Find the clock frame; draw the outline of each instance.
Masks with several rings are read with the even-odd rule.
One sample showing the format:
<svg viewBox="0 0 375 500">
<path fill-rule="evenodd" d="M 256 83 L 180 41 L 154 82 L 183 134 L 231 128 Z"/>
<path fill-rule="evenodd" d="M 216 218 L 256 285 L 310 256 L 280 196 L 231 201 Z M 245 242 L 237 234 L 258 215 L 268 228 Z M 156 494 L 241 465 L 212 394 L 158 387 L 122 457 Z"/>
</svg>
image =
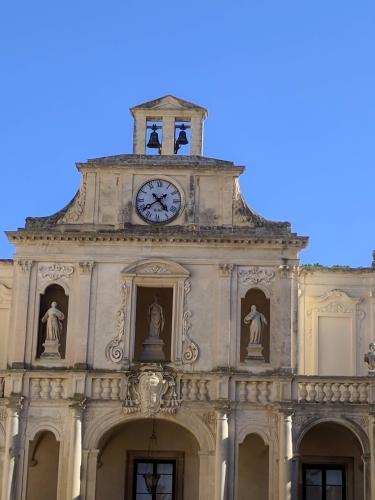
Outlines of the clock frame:
<svg viewBox="0 0 375 500">
<path fill-rule="evenodd" d="M 161 225 L 170 223 L 178 217 L 182 211 L 183 207 L 183 191 L 177 186 L 175 181 L 161 177 L 156 177 L 144 181 L 137 190 L 134 203 L 136 211 L 140 218 L 149 224 Z"/>
</svg>

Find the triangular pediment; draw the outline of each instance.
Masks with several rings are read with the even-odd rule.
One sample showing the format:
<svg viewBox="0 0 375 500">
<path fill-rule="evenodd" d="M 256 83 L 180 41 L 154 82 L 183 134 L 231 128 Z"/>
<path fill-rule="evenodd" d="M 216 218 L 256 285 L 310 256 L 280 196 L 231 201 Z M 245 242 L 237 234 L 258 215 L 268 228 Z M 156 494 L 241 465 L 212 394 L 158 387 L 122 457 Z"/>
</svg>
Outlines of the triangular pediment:
<svg viewBox="0 0 375 500">
<path fill-rule="evenodd" d="M 207 115 L 207 110 L 204 108 L 188 101 L 179 98 L 172 95 L 167 95 L 151 101 L 146 102 L 131 108 L 132 115 L 136 110 L 159 110 L 163 109 L 186 110 L 192 110 L 192 109 L 200 111 L 206 115 Z"/>
</svg>

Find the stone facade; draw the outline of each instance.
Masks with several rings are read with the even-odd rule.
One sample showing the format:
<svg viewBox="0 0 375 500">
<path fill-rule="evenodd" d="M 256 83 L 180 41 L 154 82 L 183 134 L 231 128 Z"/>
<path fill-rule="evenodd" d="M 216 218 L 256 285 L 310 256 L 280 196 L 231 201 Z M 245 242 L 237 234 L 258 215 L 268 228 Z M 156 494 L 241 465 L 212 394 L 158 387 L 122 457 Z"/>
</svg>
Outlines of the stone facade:
<svg viewBox="0 0 375 500">
<path fill-rule="evenodd" d="M 233 163 L 201 156 L 205 109 L 169 96 L 131 109 L 135 120 L 134 154 L 102 158 L 76 164 L 83 178 L 78 192 L 69 205 L 53 216 L 27 219 L 25 228 L 6 233 L 16 249 L 13 261 L 0 261 L 0 479 L 2 500 L 130 499 L 134 496 L 134 468 L 140 459 L 169 460 L 175 464 L 174 500 L 226 500 L 251 498 L 281 500 L 303 498 L 308 463 L 342 467 L 347 499 L 375 499 L 374 379 L 364 358 L 374 337 L 375 311 L 375 269 L 323 268 L 319 266 L 299 266 L 298 255 L 308 240 L 292 232 L 288 223 L 267 221 L 249 208 L 240 194 L 238 179 L 244 168 Z M 166 190 L 171 182 L 181 196 L 181 204 L 169 224 L 150 224 L 134 203 L 141 187 L 150 181 Z M 176 121 L 190 123 L 191 155 L 173 155 Z M 147 121 L 163 122 L 161 155 L 146 155 Z M 46 356 L 46 324 L 40 320 L 53 300 L 62 314 L 51 318 L 52 349 L 59 356 Z M 166 361 L 141 360 L 147 338 L 158 339 Z M 163 309 L 152 331 L 149 308 L 154 290 Z M 164 216 L 167 191 L 153 191 L 154 213 Z M 243 321 L 253 305 L 263 316 L 263 322 Z M 156 423 L 157 443 L 150 451 L 150 423 Z M 341 445 L 329 450 L 325 445 L 334 435 Z"/>
</svg>

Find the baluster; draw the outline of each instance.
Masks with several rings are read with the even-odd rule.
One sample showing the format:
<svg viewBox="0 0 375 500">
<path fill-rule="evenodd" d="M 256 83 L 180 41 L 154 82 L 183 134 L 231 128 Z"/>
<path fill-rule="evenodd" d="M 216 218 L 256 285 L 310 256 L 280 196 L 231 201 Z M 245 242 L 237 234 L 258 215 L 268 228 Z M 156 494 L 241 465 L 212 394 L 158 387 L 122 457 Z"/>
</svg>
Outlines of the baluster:
<svg viewBox="0 0 375 500">
<path fill-rule="evenodd" d="M 316 400 L 318 402 L 322 402 L 324 401 L 324 397 L 325 395 L 323 389 L 323 383 L 317 383 L 317 387 Z"/>
<path fill-rule="evenodd" d="M 333 397 L 332 384 L 333 383 L 328 382 L 324 384 L 323 391 L 325 395 L 325 399 L 327 402 L 331 402 Z"/>
<path fill-rule="evenodd" d="M 94 378 L 93 380 L 92 389 L 93 399 L 100 399 L 101 397 L 101 379 L 97 378 Z"/>
<path fill-rule="evenodd" d="M 313 382 L 312 381 L 309 385 L 308 393 L 309 401 L 312 402 L 316 402 L 317 391 L 315 389 L 315 385 L 317 385 Z"/>
<path fill-rule="evenodd" d="M 247 382 L 245 381 L 240 381 L 239 384 L 239 401 L 242 402 L 246 402 L 247 398 Z"/>
<path fill-rule="evenodd" d="M 32 399 L 36 399 L 40 398 L 40 390 L 41 392 L 40 379 L 38 378 L 34 378 L 36 379 L 31 379 L 31 397 Z"/>
<path fill-rule="evenodd" d="M 249 398 L 249 402 L 255 403 L 256 401 L 257 403 L 257 394 L 258 392 L 257 383 L 256 381 L 252 381 L 253 382 L 250 382 Z"/>
<path fill-rule="evenodd" d="M 60 399 L 62 390 L 62 383 L 61 385 L 62 379 L 58 378 L 59 379 L 52 379 L 51 382 L 51 391 L 50 395 L 51 399 Z"/>
<path fill-rule="evenodd" d="M 267 381 L 263 381 L 259 383 L 259 398 L 258 398 L 260 403 L 265 404 L 270 401 L 269 400 L 268 383 Z"/>
<path fill-rule="evenodd" d="M 112 378 L 114 379 L 111 379 L 111 398 L 112 400 L 116 400 L 119 399 L 120 391 L 120 379 L 116 378 Z"/>
<path fill-rule="evenodd" d="M 199 401 L 203 401 L 206 400 L 206 382 L 204 379 L 200 379 L 198 383 L 198 399 Z"/>
<path fill-rule="evenodd" d="M 110 385 L 110 379 L 106 378 L 102 380 L 102 398 L 105 399 L 110 399 L 111 388 Z"/>
<path fill-rule="evenodd" d="M 343 385 L 342 383 L 341 397 L 341 401 L 345 402 L 349 402 L 351 394 L 349 389 L 349 385 L 348 383 L 344 383 Z"/>
<path fill-rule="evenodd" d="M 360 402 L 359 401 L 359 396 L 358 383 L 355 383 L 351 384 L 351 402 L 356 403 Z"/>
<path fill-rule="evenodd" d="M 331 399 L 332 402 L 336 402 L 340 401 L 340 385 L 337 383 L 333 383 L 332 385 L 332 389 L 333 395 Z"/>
<path fill-rule="evenodd" d="M 181 381 L 181 392 L 182 400 L 188 400 L 188 391 L 189 393 L 188 380 L 185 378 L 184 377 Z"/>
<path fill-rule="evenodd" d="M 197 379 L 191 379 L 190 388 L 190 400 L 195 401 L 197 398 Z"/>
<path fill-rule="evenodd" d="M 300 382 L 298 385 L 298 391 L 299 401 L 306 402 L 307 400 L 308 393 L 307 388 L 307 383 L 305 382 Z"/>
<path fill-rule="evenodd" d="M 44 378 L 46 379 L 41 379 L 40 386 L 41 384 L 41 388 L 40 397 L 43 399 L 49 399 L 50 395 L 50 383 L 49 379 L 48 379 Z"/>
<path fill-rule="evenodd" d="M 361 403 L 367 403 L 368 401 L 368 387 L 367 383 L 361 383 L 359 386 L 359 399 Z"/>
</svg>

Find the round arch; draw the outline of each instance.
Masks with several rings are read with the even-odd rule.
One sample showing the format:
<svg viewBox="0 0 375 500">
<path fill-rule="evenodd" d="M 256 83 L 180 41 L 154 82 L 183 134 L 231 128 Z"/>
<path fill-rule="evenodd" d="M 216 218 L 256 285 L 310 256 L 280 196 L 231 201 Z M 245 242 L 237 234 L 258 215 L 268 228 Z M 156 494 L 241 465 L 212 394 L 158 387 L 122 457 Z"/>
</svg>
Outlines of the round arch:
<svg viewBox="0 0 375 500">
<path fill-rule="evenodd" d="M 49 420 L 47 419 L 41 419 L 40 421 L 33 426 L 29 427 L 27 434 L 27 439 L 32 440 L 34 440 L 38 433 L 39 434 L 45 432 L 51 432 L 54 436 L 57 442 L 61 442 L 62 438 L 60 430 L 56 427 L 50 424 Z"/>
<path fill-rule="evenodd" d="M 213 434 L 200 418 L 186 411 L 180 411 L 173 416 L 163 413 L 156 414 L 156 419 L 170 422 L 179 425 L 188 431 L 194 436 L 198 443 L 200 451 L 211 452 L 215 451 L 215 440 Z M 144 419 L 141 414 L 135 413 L 126 415 L 115 410 L 112 412 L 102 416 L 98 419 L 93 420 L 86 434 L 84 442 L 87 449 L 99 449 L 102 438 L 110 431 L 124 424 Z"/>
<path fill-rule="evenodd" d="M 296 444 L 296 451 L 298 451 L 304 438 L 307 434 L 310 431 L 320 424 L 325 423 L 330 423 L 338 425 L 343 427 L 349 430 L 357 439 L 361 447 L 364 454 L 370 454 L 370 446 L 368 437 L 364 430 L 355 422 L 335 417 L 325 417 L 309 420 L 305 425 L 300 431 L 297 437 Z"/>
<path fill-rule="evenodd" d="M 247 426 L 244 426 L 238 430 L 238 444 L 242 444 L 248 435 L 253 434 L 254 434 L 260 437 L 263 441 L 265 445 L 270 446 L 271 442 L 271 437 L 268 432 L 266 432 L 264 428 L 257 426 L 249 425 L 245 425 Z"/>
</svg>

